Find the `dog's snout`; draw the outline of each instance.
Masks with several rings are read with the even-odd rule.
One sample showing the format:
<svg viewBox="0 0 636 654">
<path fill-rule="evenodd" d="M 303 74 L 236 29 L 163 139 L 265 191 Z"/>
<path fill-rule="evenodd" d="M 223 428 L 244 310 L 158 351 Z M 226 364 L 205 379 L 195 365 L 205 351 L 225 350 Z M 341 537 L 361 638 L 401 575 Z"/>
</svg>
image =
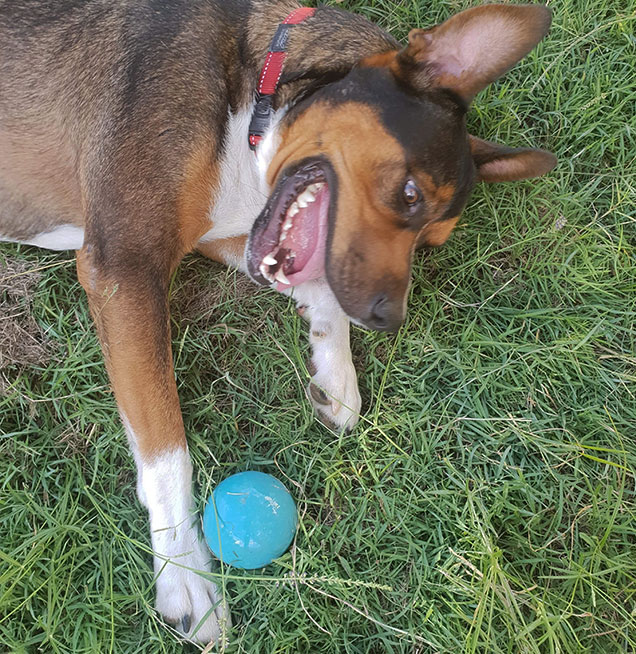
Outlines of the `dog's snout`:
<svg viewBox="0 0 636 654">
<path fill-rule="evenodd" d="M 370 307 L 370 314 L 368 323 L 371 328 L 381 331 L 385 331 L 394 332 L 398 330 L 403 320 L 403 303 L 394 301 L 385 293 L 380 293 L 373 298 Z"/>
</svg>

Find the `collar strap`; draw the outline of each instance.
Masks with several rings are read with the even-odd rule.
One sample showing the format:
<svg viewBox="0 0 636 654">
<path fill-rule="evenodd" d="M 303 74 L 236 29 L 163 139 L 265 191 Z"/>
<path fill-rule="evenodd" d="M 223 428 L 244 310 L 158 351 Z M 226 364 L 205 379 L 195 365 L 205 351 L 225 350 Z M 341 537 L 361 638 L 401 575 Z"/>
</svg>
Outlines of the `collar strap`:
<svg viewBox="0 0 636 654">
<path fill-rule="evenodd" d="M 255 150 L 261 140 L 263 135 L 270 124 L 273 111 L 272 101 L 280 80 L 285 59 L 287 55 L 286 51 L 289 38 L 289 29 L 315 14 L 315 8 L 302 7 L 292 11 L 278 27 L 269 47 L 265 62 L 262 68 L 256 95 L 257 100 L 251 119 L 248 136 L 249 145 L 251 150 Z"/>
</svg>

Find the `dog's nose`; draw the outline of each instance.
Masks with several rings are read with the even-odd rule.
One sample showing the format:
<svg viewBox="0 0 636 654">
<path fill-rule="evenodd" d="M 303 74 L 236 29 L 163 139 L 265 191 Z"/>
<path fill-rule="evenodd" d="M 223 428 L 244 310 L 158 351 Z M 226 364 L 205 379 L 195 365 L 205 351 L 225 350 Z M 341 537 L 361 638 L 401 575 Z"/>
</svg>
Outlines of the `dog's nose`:
<svg viewBox="0 0 636 654">
<path fill-rule="evenodd" d="M 386 293 L 379 293 L 371 302 L 370 316 L 367 322 L 368 326 L 375 330 L 394 332 L 398 330 L 403 320 L 403 301 L 397 302 L 390 299 Z"/>
</svg>

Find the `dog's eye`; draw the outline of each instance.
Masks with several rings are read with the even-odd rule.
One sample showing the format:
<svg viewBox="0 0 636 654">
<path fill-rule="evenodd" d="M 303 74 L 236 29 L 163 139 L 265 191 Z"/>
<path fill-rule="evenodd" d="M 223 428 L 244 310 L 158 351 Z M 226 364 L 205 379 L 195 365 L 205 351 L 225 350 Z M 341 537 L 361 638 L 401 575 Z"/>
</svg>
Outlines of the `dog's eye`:
<svg viewBox="0 0 636 654">
<path fill-rule="evenodd" d="M 409 179 L 406 183 L 403 190 L 403 195 L 405 203 L 409 206 L 409 211 L 413 211 L 422 200 L 422 195 L 420 190 L 413 180 Z"/>
</svg>

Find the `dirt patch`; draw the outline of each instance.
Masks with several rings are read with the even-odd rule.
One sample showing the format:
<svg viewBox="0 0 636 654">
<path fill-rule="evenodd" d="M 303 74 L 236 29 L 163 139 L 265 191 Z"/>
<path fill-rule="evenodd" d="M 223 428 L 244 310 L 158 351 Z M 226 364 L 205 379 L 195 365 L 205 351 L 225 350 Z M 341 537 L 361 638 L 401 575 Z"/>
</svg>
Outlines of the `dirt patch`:
<svg viewBox="0 0 636 654">
<path fill-rule="evenodd" d="M 9 383 L 7 369 L 11 367 L 21 368 L 36 365 L 43 365 L 50 361 L 56 345 L 38 324 L 33 316 L 33 299 L 41 274 L 34 267 L 34 263 L 24 260 L 8 258 L 0 263 L 0 394 L 4 393 Z"/>
<path fill-rule="evenodd" d="M 179 269 L 171 294 L 170 308 L 172 317 L 184 325 L 193 324 L 205 328 L 217 323 L 222 315 L 227 312 L 226 302 L 240 303 L 241 299 L 255 296 L 263 291 L 245 275 L 239 273 L 233 281 L 226 280 L 227 272 L 224 267 L 201 257 L 193 257 L 185 260 Z"/>
</svg>

